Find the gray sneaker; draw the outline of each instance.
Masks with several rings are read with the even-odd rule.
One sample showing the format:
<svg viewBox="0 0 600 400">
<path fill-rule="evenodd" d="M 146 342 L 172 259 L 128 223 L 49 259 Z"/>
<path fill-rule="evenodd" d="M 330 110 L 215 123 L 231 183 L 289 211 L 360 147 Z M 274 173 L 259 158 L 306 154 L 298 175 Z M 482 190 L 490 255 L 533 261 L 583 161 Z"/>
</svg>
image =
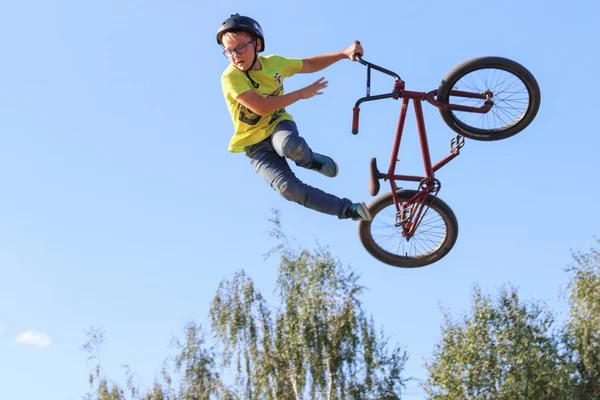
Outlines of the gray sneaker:
<svg viewBox="0 0 600 400">
<path fill-rule="evenodd" d="M 358 221 L 371 221 L 372 217 L 370 213 L 368 208 L 364 202 L 354 203 L 349 206 L 346 212 L 346 215 L 353 220 Z"/>
<path fill-rule="evenodd" d="M 311 164 L 307 168 L 318 172 L 328 177 L 333 177 L 337 176 L 338 172 L 338 167 L 335 161 L 331 158 L 327 156 L 317 153 L 313 152 L 313 159 Z"/>
</svg>

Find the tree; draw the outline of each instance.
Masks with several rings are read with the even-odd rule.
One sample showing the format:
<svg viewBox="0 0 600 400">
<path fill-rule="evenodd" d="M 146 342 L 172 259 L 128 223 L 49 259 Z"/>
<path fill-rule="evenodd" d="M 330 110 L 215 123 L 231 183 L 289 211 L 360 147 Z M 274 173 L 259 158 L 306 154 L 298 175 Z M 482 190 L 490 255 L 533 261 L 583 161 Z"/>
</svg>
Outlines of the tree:
<svg viewBox="0 0 600 400">
<path fill-rule="evenodd" d="M 441 341 L 435 347 L 432 361 L 425 363 L 429 376 L 423 386 L 430 399 L 567 399 L 569 384 L 569 365 L 559 351 L 559 339 L 551 330 L 553 322 L 552 315 L 540 304 L 520 301 L 516 288 L 508 285 L 501 289 L 495 303 L 490 296 L 483 295 L 478 286 L 474 287 L 471 313 L 455 321 L 445 309 Z"/>
<path fill-rule="evenodd" d="M 89 376 L 89 383 L 92 391 L 83 398 L 89 400 L 124 400 L 125 398 L 123 391 L 117 384 L 109 381 L 102 369 L 99 351 L 106 341 L 105 332 L 101 329 L 93 328 L 86 332 L 88 338 L 87 342 L 81 348 L 89 354 L 88 361 L 96 361 L 96 364 Z"/>
<path fill-rule="evenodd" d="M 102 368 L 99 353 L 106 340 L 104 330 L 93 328 L 87 333 L 89 339 L 82 348 L 91 355 L 88 360 L 95 360 L 96 364 L 89 378 L 91 390 L 84 398 L 88 400 L 124 400 L 128 398 L 142 400 L 207 399 L 217 397 L 221 399 L 232 399 L 226 386 L 221 382 L 219 374 L 214 370 L 215 362 L 213 350 L 207 346 L 204 337 L 202 327 L 192 322 L 188 322 L 184 328 L 185 337 L 183 343 L 174 337 L 172 344 L 178 352 L 176 356 L 167 358 L 163 363 L 161 370 L 161 378 L 156 380 L 151 388 L 147 388 L 143 393 L 138 382 L 136 382 L 136 374 L 125 364 L 127 381 L 126 386 L 127 392 L 115 382 L 107 377 Z M 178 376 L 176 388 L 172 377 L 173 373 Z"/>
<path fill-rule="evenodd" d="M 566 270 L 572 274 L 568 287 L 568 296 L 570 308 L 569 320 L 565 329 L 564 341 L 568 350 L 575 371 L 573 377 L 575 394 L 577 399 L 600 399 L 600 253 L 595 247 L 587 253 L 578 252 L 573 255 L 576 264 Z"/>
<path fill-rule="evenodd" d="M 273 235 L 283 241 L 272 253 L 281 253 L 281 259 L 277 277 L 276 293 L 280 301 L 280 307 L 270 308 L 250 277 L 240 270 L 232 279 L 221 282 L 211 307 L 212 330 L 223 345 L 222 360 L 225 366 L 236 365 L 236 387 L 242 399 L 296 400 L 305 399 L 371 399 L 375 397 L 400 398 L 403 381 L 401 375 L 407 355 L 398 347 L 388 350 L 388 339 L 382 334 L 376 333 L 372 319 L 367 316 L 359 298 L 363 288 L 358 283 L 358 276 L 351 270 L 342 266 L 327 250 L 321 247 L 312 252 L 304 248 L 294 251 L 289 245 L 280 229 L 279 220 L 275 218 Z"/>
</svg>

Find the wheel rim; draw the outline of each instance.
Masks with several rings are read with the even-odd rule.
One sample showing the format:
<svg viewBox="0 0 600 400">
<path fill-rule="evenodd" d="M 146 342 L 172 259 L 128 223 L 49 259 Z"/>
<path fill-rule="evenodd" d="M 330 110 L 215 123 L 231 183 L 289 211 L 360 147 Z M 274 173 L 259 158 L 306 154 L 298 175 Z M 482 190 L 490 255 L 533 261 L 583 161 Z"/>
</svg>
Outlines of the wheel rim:
<svg viewBox="0 0 600 400">
<path fill-rule="evenodd" d="M 395 221 L 396 209 L 393 203 L 378 212 L 371 222 L 370 231 L 371 237 L 374 243 L 384 251 L 394 256 L 415 259 L 426 257 L 441 248 L 445 241 L 447 236 L 447 224 L 442 215 L 432 206 L 427 207 L 422 211 L 425 213 L 413 237 L 408 242 L 402 234 L 402 227 L 395 227 Z"/>
<path fill-rule="evenodd" d="M 483 93 L 489 90 L 494 96 L 490 99 L 495 103 L 487 114 L 481 114 L 469 112 L 451 111 L 459 124 L 470 130 L 486 132 L 501 132 L 511 128 L 523 119 L 529 108 L 530 102 L 530 96 L 529 91 L 522 79 L 513 73 L 499 68 L 481 68 L 467 73 L 458 79 L 454 84 L 451 90 L 456 90 L 477 93 Z M 473 99 L 449 95 L 448 101 L 452 104 L 462 105 L 472 107 L 483 107 L 485 99 Z"/>
</svg>

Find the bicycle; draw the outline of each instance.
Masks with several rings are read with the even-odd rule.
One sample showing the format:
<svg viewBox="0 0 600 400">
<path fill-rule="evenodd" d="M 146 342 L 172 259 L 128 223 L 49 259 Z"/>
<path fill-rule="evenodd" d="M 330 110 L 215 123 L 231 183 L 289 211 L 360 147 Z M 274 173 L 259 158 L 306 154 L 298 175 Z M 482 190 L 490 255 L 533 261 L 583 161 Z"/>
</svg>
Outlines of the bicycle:
<svg viewBox="0 0 600 400">
<path fill-rule="evenodd" d="M 388 98 L 403 99 L 389 166 L 387 173 L 379 172 L 375 158 L 371 158 L 369 191 L 372 196 L 377 196 L 380 189 L 380 180 L 389 181 L 391 191 L 375 198 L 368 206 L 373 221 L 360 221 L 358 227 L 360 240 L 367 251 L 379 261 L 396 267 L 411 268 L 426 266 L 444 258 L 456 243 L 458 232 L 457 219 L 451 208 L 437 196 L 441 186 L 439 180 L 435 178 L 435 172 L 459 155 L 466 138 L 482 141 L 494 141 L 508 138 L 522 131 L 533 121 L 539 109 L 541 98 L 539 86 L 533 75 L 519 63 L 503 57 L 480 57 L 469 60 L 457 66 L 444 77 L 438 89 L 427 92 L 405 91 L 405 82 L 396 73 L 364 60 L 358 54 L 355 59 L 367 67 L 366 96 L 357 100 L 353 109 L 352 134 L 358 134 L 360 103 Z M 415 111 L 417 127 L 425 172 L 425 176 L 397 175 L 398 154 L 409 103 L 412 99 Z M 438 108 L 443 120 L 450 129 L 458 134 L 450 141 L 450 154 L 432 166 L 422 107 L 424 100 Z M 391 76 L 395 79 L 393 92 L 371 96 L 371 69 Z M 396 181 L 419 182 L 418 190 L 401 189 L 396 186 Z M 485 73 L 485 79 L 474 80 L 471 74 Z M 497 81 L 503 75 L 510 75 L 510 80 Z M 477 89 L 476 84 L 484 83 L 484 88 Z"/>
</svg>

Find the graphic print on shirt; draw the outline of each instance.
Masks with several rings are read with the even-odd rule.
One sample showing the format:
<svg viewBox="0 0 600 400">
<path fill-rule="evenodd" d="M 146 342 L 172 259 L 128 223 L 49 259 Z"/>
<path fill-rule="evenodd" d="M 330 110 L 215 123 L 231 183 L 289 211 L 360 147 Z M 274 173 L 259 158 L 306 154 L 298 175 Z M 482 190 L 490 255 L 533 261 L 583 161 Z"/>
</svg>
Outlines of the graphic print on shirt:
<svg viewBox="0 0 600 400">
<path fill-rule="evenodd" d="M 238 119 L 242 122 L 250 126 L 254 126 L 259 122 L 262 117 L 250 109 L 240 104 L 238 115 Z M 275 72 L 274 79 L 279 85 L 277 89 L 273 92 L 265 95 L 260 96 L 264 98 L 279 96 L 283 93 L 283 84 L 281 75 Z M 280 118 L 285 112 L 285 107 L 270 114 L 270 119 L 268 123 L 270 125 Z"/>
<path fill-rule="evenodd" d="M 250 126 L 254 126 L 255 125 L 259 122 L 262 117 L 243 105 L 241 103 L 240 106 L 238 114 L 238 119 L 242 122 Z"/>
</svg>

